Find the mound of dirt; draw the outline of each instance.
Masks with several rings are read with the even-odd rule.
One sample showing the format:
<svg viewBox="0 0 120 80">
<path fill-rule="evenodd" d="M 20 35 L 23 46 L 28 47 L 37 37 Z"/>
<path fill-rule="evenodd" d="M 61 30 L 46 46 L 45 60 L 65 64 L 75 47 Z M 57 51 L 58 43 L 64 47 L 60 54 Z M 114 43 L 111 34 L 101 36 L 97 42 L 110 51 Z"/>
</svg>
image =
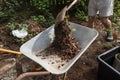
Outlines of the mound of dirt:
<svg viewBox="0 0 120 80">
<path fill-rule="evenodd" d="M 73 37 L 72 39 L 71 30 L 69 27 L 69 26 L 66 21 L 64 21 L 60 22 L 57 26 L 54 27 L 55 33 L 55 37 L 51 45 L 46 49 L 41 52 L 42 54 L 43 52 L 49 54 L 47 55 L 53 54 L 51 55 L 56 54 L 61 57 L 62 60 L 69 60 L 73 58 L 80 50 L 79 46 L 78 48 L 78 43 Z"/>
</svg>

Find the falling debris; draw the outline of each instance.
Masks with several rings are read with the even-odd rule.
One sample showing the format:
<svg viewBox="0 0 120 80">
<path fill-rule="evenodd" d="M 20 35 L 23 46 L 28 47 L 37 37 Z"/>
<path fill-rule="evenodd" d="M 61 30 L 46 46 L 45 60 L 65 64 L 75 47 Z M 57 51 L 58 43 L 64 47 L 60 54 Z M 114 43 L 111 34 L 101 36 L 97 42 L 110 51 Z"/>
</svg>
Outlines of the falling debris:
<svg viewBox="0 0 120 80">
<path fill-rule="evenodd" d="M 70 26 L 68 22 L 69 21 L 65 19 L 65 15 L 67 10 L 67 7 L 64 7 L 61 12 L 59 12 L 56 18 L 54 29 L 54 32 L 55 36 L 53 41 L 50 46 L 36 55 L 37 56 L 41 56 L 42 58 L 40 59 L 45 59 L 43 60 L 51 58 L 52 60 L 50 60 L 51 62 L 47 63 L 49 64 L 53 64 L 55 63 L 59 64 L 58 67 L 59 68 L 63 66 L 64 66 L 65 62 L 67 62 L 75 56 L 80 50 L 80 48 L 78 46 L 78 42 L 73 38 L 71 34 L 71 30 Z M 59 58 L 54 56 L 50 57 L 52 55 L 56 55 L 60 57 L 60 59 L 57 59 Z M 56 62 L 54 62 L 51 61 L 54 60 Z"/>
</svg>

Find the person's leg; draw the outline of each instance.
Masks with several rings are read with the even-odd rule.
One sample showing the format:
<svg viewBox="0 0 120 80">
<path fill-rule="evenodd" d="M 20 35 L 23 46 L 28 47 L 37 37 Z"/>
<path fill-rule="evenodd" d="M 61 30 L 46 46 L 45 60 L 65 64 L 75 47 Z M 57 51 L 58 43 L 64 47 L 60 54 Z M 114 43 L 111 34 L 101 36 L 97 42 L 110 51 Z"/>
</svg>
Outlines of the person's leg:
<svg viewBox="0 0 120 80">
<path fill-rule="evenodd" d="M 96 4 L 96 0 L 89 0 L 88 9 L 88 22 L 87 26 L 91 28 L 94 28 L 94 23 L 96 14 L 98 10 L 97 11 Z"/>
<path fill-rule="evenodd" d="M 106 39 L 108 41 L 112 41 L 113 39 L 112 28 L 112 24 L 109 18 L 110 17 L 101 17 L 101 22 L 102 22 L 106 29 L 106 34 L 107 32 Z"/>
<path fill-rule="evenodd" d="M 110 17 L 101 17 L 101 21 L 102 23 L 105 27 L 106 28 L 110 30 L 112 30 L 112 24 L 110 19 L 108 18 Z"/>
<path fill-rule="evenodd" d="M 88 25 L 87 26 L 91 28 L 95 28 L 94 27 L 95 16 L 89 16 L 88 19 Z"/>
</svg>

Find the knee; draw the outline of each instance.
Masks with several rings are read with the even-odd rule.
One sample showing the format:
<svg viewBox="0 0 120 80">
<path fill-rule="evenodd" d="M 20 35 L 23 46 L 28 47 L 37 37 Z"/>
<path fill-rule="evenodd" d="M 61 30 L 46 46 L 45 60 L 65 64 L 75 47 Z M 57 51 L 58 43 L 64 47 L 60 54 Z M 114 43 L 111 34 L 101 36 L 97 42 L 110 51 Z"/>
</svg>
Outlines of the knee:
<svg viewBox="0 0 120 80">
<path fill-rule="evenodd" d="M 89 16 L 88 19 L 89 22 L 94 22 L 95 18 L 94 16 Z"/>
</svg>

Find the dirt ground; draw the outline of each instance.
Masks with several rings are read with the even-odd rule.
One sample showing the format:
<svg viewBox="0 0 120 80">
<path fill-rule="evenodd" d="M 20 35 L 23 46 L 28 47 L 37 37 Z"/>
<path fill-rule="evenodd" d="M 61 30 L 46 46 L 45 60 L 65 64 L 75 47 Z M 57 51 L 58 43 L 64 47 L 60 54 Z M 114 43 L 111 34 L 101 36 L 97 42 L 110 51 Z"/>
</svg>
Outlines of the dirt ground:
<svg viewBox="0 0 120 80">
<path fill-rule="evenodd" d="M 71 68 L 67 71 L 66 80 L 98 80 L 97 77 L 98 67 L 98 63 L 97 59 L 98 55 L 99 55 L 113 47 L 117 45 L 116 43 L 115 45 L 114 41 L 112 42 L 107 42 L 104 40 L 105 34 L 104 27 L 99 20 L 96 20 L 95 25 L 95 29 L 99 32 L 99 36 L 97 38 L 90 46 L 85 52 L 77 61 Z M 22 67 L 23 72 L 32 71 L 34 70 L 29 67 L 33 64 L 38 67 L 40 65 L 38 65 L 34 62 L 23 55 L 19 56 L 21 55 L 9 54 L 4 52 L 0 52 L 0 61 L 4 59 L 10 58 L 14 58 L 16 59 L 19 66 L 16 64 L 15 68 L 13 68 L 11 72 L 13 72 L 15 74 L 14 78 L 10 78 L 11 77 L 11 73 L 7 73 L 9 78 L 11 79 L 5 78 L 6 76 L 0 78 L 0 80 L 15 80 L 16 76 L 22 73 L 21 68 Z M 0 48 L 8 49 L 10 50 L 19 51 L 19 49 L 22 44 L 23 43 L 16 42 L 14 41 L 15 39 L 16 38 L 9 34 L 11 33 L 10 32 L 9 30 L 6 26 L 5 28 L 5 24 L 0 24 Z M 30 79 L 25 79 L 28 80 L 58 80 L 55 75 L 46 75 L 48 76 L 35 77 Z M 37 31 L 39 32 L 44 30 L 45 29 L 37 24 L 32 27 L 29 27 L 32 29 L 29 31 Z M 77 23 L 81 25 L 87 26 L 87 22 L 83 22 L 76 19 L 72 19 L 71 21 Z M 64 80 L 64 75 L 61 75 L 61 80 Z M 27 21 L 29 22 L 28 24 L 32 25 L 32 22 Z M 45 71 L 43 68 L 42 71 Z M 33 69 L 33 66 L 32 67 Z"/>
</svg>

